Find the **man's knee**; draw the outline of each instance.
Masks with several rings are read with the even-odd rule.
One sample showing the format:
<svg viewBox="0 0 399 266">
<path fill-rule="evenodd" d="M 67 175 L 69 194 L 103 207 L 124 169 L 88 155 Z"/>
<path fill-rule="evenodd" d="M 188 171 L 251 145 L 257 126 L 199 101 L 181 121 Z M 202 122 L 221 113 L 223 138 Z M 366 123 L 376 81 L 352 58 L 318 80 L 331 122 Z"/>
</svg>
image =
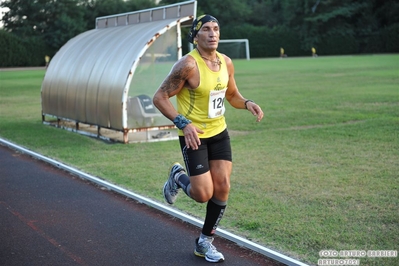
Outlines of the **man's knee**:
<svg viewBox="0 0 399 266">
<path fill-rule="evenodd" d="M 213 196 L 213 191 L 208 190 L 204 190 L 198 193 L 193 197 L 195 201 L 197 201 L 199 203 L 204 203 L 209 201 Z"/>
<path fill-rule="evenodd" d="M 213 197 L 219 200 L 226 201 L 227 201 L 229 195 L 230 189 L 230 187 L 229 183 L 227 183 L 220 186 L 215 186 L 215 189 Z"/>
<path fill-rule="evenodd" d="M 215 193 L 226 193 L 228 194 L 230 190 L 230 178 L 227 176 L 223 178 L 218 178 L 214 183 L 214 187 Z"/>
</svg>

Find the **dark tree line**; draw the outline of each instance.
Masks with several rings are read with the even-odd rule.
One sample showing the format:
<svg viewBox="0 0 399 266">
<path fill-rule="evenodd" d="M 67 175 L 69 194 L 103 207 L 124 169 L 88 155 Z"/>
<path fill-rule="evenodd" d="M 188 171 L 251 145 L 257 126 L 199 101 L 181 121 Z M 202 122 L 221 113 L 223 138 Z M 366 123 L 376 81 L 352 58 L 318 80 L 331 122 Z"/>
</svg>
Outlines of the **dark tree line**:
<svg viewBox="0 0 399 266">
<path fill-rule="evenodd" d="M 220 20 L 222 39 L 231 39 L 244 38 L 250 40 L 251 57 L 259 57 L 278 56 L 279 47 L 283 47 L 290 56 L 309 55 L 311 47 L 315 47 L 319 54 L 350 54 L 399 52 L 399 2 L 395 0 L 232 0 L 226 1 L 204 0 L 198 0 L 198 14 L 207 13 L 214 15 Z M 0 6 L 9 8 L 2 19 L 4 29 L 0 31 L 0 64 L 4 66 L 17 65 L 34 65 L 43 64 L 44 54 L 52 55 L 71 38 L 83 32 L 94 28 L 96 17 L 145 9 L 157 6 L 156 0 L 4 0 Z M 184 1 L 168 0 L 161 0 L 158 5 L 165 5 Z M 20 53 L 15 59 L 13 55 Z"/>
<path fill-rule="evenodd" d="M 127 12 L 149 8 L 156 6 L 155 0 L 48 0 L 4 0 L 0 6 L 10 9 L 4 15 L 2 19 L 4 29 L 0 31 L 0 66 L 20 66 L 41 65 L 45 64 L 44 55 L 52 56 L 70 39 L 79 34 L 95 27 L 95 18 L 102 16 Z"/>
</svg>

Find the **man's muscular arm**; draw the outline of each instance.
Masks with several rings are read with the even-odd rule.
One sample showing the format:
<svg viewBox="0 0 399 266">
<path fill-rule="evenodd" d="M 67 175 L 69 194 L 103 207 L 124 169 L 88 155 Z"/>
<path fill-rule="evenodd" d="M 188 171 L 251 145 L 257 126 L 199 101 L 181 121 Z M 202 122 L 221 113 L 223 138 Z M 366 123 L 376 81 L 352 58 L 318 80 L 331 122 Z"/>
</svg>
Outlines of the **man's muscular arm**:
<svg viewBox="0 0 399 266">
<path fill-rule="evenodd" d="M 162 83 L 158 90 L 156 92 L 153 98 L 153 103 L 160 111 L 163 115 L 173 121 L 179 114 L 169 99 L 179 93 L 180 90 L 185 86 L 192 88 L 197 86 L 198 81 L 194 78 L 197 70 L 195 60 L 190 57 L 184 57 L 176 63 L 169 74 Z M 200 134 L 204 132 L 191 124 L 188 124 L 183 130 L 184 135 L 186 144 L 188 148 L 197 149 L 200 144 L 198 133 Z"/>
<path fill-rule="evenodd" d="M 195 66 L 190 61 L 187 57 L 184 57 L 176 63 L 169 74 L 162 83 L 154 95 L 153 100 L 154 105 L 158 108 L 163 115 L 172 121 L 175 119 L 178 114 L 175 108 L 169 99 L 179 93 L 179 92 L 185 85 L 188 81 L 194 70 Z"/>
</svg>

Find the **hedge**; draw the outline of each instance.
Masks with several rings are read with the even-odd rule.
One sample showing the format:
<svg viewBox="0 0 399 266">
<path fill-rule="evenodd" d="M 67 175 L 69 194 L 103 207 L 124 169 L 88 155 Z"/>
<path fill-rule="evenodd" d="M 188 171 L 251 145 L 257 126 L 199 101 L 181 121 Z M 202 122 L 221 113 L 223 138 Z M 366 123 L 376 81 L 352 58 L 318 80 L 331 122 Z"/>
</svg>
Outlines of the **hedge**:
<svg viewBox="0 0 399 266">
<path fill-rule="evenodd" d="M 264 27 L 257 27 L 250 25 L 243 25 L 239 27 L 229 27 L 221 29 L 221 39 L 249 39 L 251 57 L 255 58 L 272 57 L 278 57 L 280 54 L 280 47 L 284 49 L 285 54 L 289 56 L 311 56 L 311 46 L 303 50 L 304 43 L 298 32 L 287 27 L 280 27 L 272 29 Z M 399 24 L 395 24 L 367 36 L 358 36 L 346 35 L 338 33 L 320 36 L 318 43 L 313 44 L 319 55 L 339 55 L 354 54 L 377 53 L 395 53 L 399 52 Z"/>
<path fill-rule="evenodd" d="M 0 29 L 0 67 L 15 67 L 38 66 L 45 66 L 45 61 L 44 57 L 46 54 L 47 49 L 43 41 L 39 38 L 34 38 L 22 39 L 10 33 Z"/>
<path fill-rule="evenodd" d="M 247 24 L 240 26 L 221 28 L 221 39 L 249 39 L 250 53 L 252 58 L 276 57 L 280 56 L 280 48 L 284 48 L 285 53 L 289 56 L 311 56 L 311 47 L 304 49 L 304 40 L 301 40 L 299 33 L 292 29 L 284 26 L 271 29 L 266 27 L 257 27 Z M 374 53 L 399 53 L 399 23 L 396 23 L 371 34 L 367 36 L 357 36 L 338 34 L 321 36 L 314 45 L 319 55 L 336 55 L 351 54 Z M 50 51 L 41 38 L 37 38 L 22 39 L 4 30 L 0 30 L 0 67 L 44 66 L 46 62 L 44 58 L 46 54 L 53 55 L 55 51 Z M 183 52 L 187 53 L 187 41 L 185 37 L 189 29 L 183 28 Z"/>
</svg>

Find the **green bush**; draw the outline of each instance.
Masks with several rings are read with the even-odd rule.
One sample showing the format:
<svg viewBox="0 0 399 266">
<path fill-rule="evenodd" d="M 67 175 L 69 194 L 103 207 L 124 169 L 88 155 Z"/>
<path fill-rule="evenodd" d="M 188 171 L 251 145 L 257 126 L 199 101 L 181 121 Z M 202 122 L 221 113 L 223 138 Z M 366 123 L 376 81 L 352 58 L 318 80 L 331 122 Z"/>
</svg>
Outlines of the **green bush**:
<svg viewBox="0 0 399 266">
<path fill-rule="evenodd" d="M 21 42 L 19 38 L 5 31 L 0 30 L 0 67 L 22 66 L 26 66 L 26 51 L 25 47 Z"/>
<path fill-rule="evenodd" d="M 399 52 L 399 23 L 396 23 L 382 30 L 382 39 L 384 43 L 385 52 L 391 53 L 395 53 Z"/>
<path fill-rule="evenodd" d="M 321 38 L 321 42 L 318 46 L 318 54 L 321 55 L 337 55 L 358 54 L 359 52 L 359 46 L 358 42 L 355 37 L 348 35 L 342 35 L 338 34 L 336 35 L 329 35 Z"/>
<path fill-rule="evenodd" d="M 382 40 L 380 32 L 377 32 L 367 37 L 366 38 L 364 42 L 364 47 L 361 47 L 360 49 L 360 53 L 381 53 L 385 51 L 384 45 Z"/>
<path fill-rule="evenodd" d="M 18 67 L 37 66 L 41 66 L 45 65 L 44 55 L 49 52 L 44 43 L 40 38 L 34 38 L 22 39 L 10 33 L 0 29 L 0 67 Z"/>
<path fill-rule="evenodd" d="M 255 58 L 274 57 L 278 57 L 280 53 L 281 46 L 289 56 L 299 56 L 308 55 L 310 52 L 303 51 L 300 47 L 300 38 L 298 34 L 291 29 L 283 26 L 270 29 L 266 27 L 258 27 L 246 24 L 240 27 L 223 28 L 221 34 L 222 39 L 249 39 L 251 57 Z"/>
<path fill-rule="evenodd" d="M 26 39 L 21 42 L 24 46 L 27 52 L 28 56 L 28 58 L 26 58 L 27 65 L 32 66 L 44 66 L 45 64 L 45 60 L 44 58 L 46 54 L 50 54 L 52 53 L 48 52 L 45 44 L 43 40 L 39 38 L 31 37 L 33 38 Z"/>
<path fill-rule="evenodd" d="M 311 53 L 311 47 L 305 50 L 301 44 L 304 42 L 298 32 L 291 28 L 283 26 L 271 29 L 266 26 L 262 27 L 246 24 L 246 25 L 222 28 L 221 35 L 221 39 L 248 39 L 250 46 L 250 54 L 252 58 L 278 57 L 280 54 L 280 47 L 284 48 L 284 52 L 289 56 L 309 56 Z M 353 35 L 349 33 L 345 34 L 341 32 L 332 33 L 321 36 L 315 46 L 319 55 L 342 55 L 353 54 L 376 53 L 395 53 L 399 52 L 399 24 L 395 24 L 379 30 L 361 37 Z"/>
</svg>

